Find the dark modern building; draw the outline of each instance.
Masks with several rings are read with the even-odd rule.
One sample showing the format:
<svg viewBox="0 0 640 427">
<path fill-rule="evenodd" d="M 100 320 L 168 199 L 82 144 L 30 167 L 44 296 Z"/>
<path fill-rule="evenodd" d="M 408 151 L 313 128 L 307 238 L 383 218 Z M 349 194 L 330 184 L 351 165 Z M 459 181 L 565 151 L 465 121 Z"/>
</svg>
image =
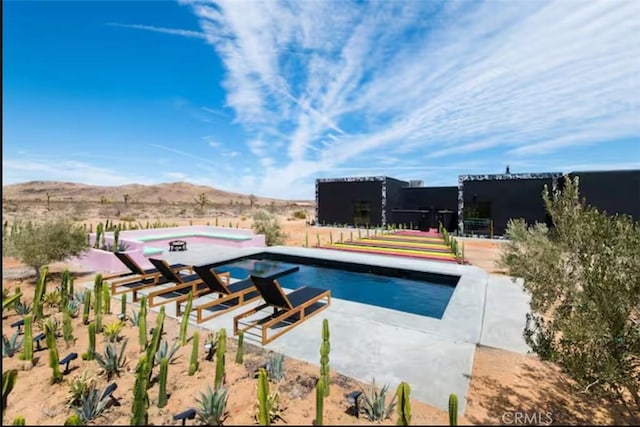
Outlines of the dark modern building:
<svg viewBox="0 0 640 427">
<path fill-rule="evenodd" d="M 450 231 L 457 231 L 463 234 L 503 235 L 510 218 L 522 218 L 528 223 L 543 222 L 549 224 L 550 220 L 542 203 L 542 193 L 546 185 L 550 189 L 561 187 L 567 177 L 578 176 L 580 181 L 580 193 L 587 203 L 610 214 L 627 214 L 640 221 L 640 170 L 625 170 L 625 171 L 518 173 L 471 175 L 460 175 L 457 187 L 424 187 L 420 181 L 402 181 L 383 176 L 328 179 L 317 179 L 316 184 L 316 219 L 319 224 L 332 224 L 382 226 L 389 224 L 401 224 L 423 230 L 437 227 L 440 222 Z"/>
</svg>

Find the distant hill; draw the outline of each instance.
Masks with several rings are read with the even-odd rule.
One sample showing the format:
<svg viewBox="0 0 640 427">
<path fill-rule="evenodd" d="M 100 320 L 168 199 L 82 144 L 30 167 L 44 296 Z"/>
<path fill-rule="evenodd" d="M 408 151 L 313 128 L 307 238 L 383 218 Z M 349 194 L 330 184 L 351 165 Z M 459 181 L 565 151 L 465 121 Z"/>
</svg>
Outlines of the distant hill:
<svg viewBox="0 0 640 427">
<path fill-rule="evenodd" d="M 131 202 L 153 203 L 164 202 L 175 203 L 186 202 L 191 203 L 204 192 L 211 203 L 229 203 L 231 200 L 248 204 L 250 200 L 250 195 L 224 191 L 215 188 L 183 182 L 167 183 L 152 185 L 131 184 L 120 186 L 98 186 L 67 182 L 47 181 L 32 181 L 28 182 L 3 186 L 3 200 L 27 201 L 32 200 L 46 200 L 48 192 L 51 196 L 51 201 L 92 201 L 99 202 L 103 196 L 111 202 L 123 202 L 125 193 L 129 195 Z M 313 201 L 275 199 L 271 198 L 255 197 L 255 203 L 266 204 L 273 202 L 277 204 L 295 203 L 302 205 L 311 205 Z"/>
</svg>

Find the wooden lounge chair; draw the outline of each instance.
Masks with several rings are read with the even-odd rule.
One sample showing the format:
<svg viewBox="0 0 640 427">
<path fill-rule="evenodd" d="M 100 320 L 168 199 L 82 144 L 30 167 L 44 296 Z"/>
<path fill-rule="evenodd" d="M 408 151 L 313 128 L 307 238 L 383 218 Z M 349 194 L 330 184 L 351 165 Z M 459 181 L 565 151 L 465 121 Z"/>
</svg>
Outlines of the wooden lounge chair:
<svg viewBox="0 0 640 427">
<path fill-rule="evenodd" d="M 212 293 L 216 293 L 218 297 L 214 300 L 199 305 L 194 308 L 197 312 L 197 323 L 201 323 L 225 313 L 228 311 L 253 301 L 260 298 L 260 294 L 253 283 L 249 278 L 233 283 L 229 283 L 229 273 L 225 273 L 219 274 L 207 266 L 194 266 L 194 270 L 198 275 L 210 289 Z M 207 310 L 213 313 L 203 316 L 203 310 Z M 177 307 L 178 315 L 180 309 Z"/>
<path fill-rule="evenodd" d="M 330 290 L 304 286 L 286 295 L 275 277 L 258 277 L 251 275 L 250 278 L 260 293 L 265 303 L 234 317 L 234 335 L 255 327 L 261 327 L 261 343 L 265 345 L 329 306 L 331 301 L 331 295 Z M 268 307 L 273 307 L 274 313 L 266 317 L 245 324 L 239 329 L 239 321 Z M 280 323 L 288 324 L 269 337 L 266 336 L 269 328 Z M 320 303 L 321 299 L 326 299 L 326 303 Z"/>
<path fill-rule="evenodd" d="M 129 268 L 131 275 L 127 274 L 103 277 L 103 281 L 111 286 L 111 295 L 116 295 L 128 292 L 133 291 L 133 300 L 137 301 L 137 290 L 157 285 L 166 283 L 167 281 L 157 268 L 147 269 L 142 269 L 138 263 L 126 253 L 116 252 L 114 254 L 123 264 Z M 189 272 L 193 271 L 191 266 L 180 264 L 174 264 L 167 267 L 177 273 L 180 271 L 185 270 Z"/>
<path fill-rule="evenodd" d="M 187 300 L 189 291 L 192 291 L 194 299 L 212 292 L 208 285 L 204 283 L 198 274 L 194 274 L 182 276 L 173 271 L 165 260 L 149 258 L 150 262 L 157 268 L 167 282 L 172 282 L 176 285 L 166 288 L 151 292 L 148 296 L 148 306 L 153 307 L 165 304 L 171 302 L 176 302 L 176 307 L 178 313 L 180 309 L 180 303 Z M 229 274 L 220 274 L 228 280 Z"/>
</svg>

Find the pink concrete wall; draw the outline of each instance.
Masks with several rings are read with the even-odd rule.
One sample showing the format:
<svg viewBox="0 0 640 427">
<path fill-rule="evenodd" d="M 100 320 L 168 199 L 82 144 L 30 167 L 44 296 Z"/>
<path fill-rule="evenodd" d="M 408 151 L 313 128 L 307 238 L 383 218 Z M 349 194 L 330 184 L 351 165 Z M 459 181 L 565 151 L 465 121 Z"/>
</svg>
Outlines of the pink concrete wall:
<svg viewBox="0 0 640 427">
<path fill-rule="evenodd" d="M 153 267 L 144 254 L 144 248 L 149 247 L 168 250 L 168 242 L 176 239 L 168 239 L 150 240 L 146 242 L 137 241 L 136 237 L 182 233 L 220 233 L 234 235 L 251 236 L 251 240 L 242 240 L 238 241 L 198 236 L 179 238 L 189 243 L 205 243 L 223 246 L 240 248 L 249 247 L 265 247 L 265 235 L 253 235 L 252 230 L 220 227 L 194 226 L 192 227 L 177 227 L 157 229 L 133 230 L 124 231 L 120 233 L 119 241 L 127 244 L 126 252 L 144 269 Z M 94 271 L 106 273 L 116 273 L 128 270 L 113 253 L 93 248 L 82 256 L 69 261 L 77 263 Z M 105 243 L 113 243 L 113 232 L 105 234 Z M 95 233 L 90 233 L 90 241 L 92 245 L 95 241 Z M 163 258 L 163 254 L 152 254 L 153 258 Z"/>
</svg>

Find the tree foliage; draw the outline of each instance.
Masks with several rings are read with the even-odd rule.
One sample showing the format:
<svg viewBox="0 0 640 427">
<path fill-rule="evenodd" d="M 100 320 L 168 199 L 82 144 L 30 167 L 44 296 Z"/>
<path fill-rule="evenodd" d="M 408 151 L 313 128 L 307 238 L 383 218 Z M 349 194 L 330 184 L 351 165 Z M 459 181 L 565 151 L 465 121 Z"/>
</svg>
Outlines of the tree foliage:
<svg viewBox="0 0 640 427">
<path fill-rule="evenodd" d="M 27 222 L 16 226 L 7 239 L 7 254 L 17 257 L 23 263 L 34 268 L 38 277 L 41 267 L 50 263 L 61 261 L 73 256 L 78 256 L 88 248 L 87 234 L 81 227 L 74 225 L 69 219 L 61 218 L 39 223 Z"/>
<path fill-rule="evenodd" d="M 532 313 L 528 314 L 524 335 L 527 342 L 543 359 L 557 361 L 585 389 L 603 391 L 620 399 L 630 395 L 640 410 L 640 328 L 637 318 L 640 313 L 640 224 L 624 214 L 612 216 L 587 205 L 579 196 L 578 179 L 566 178 L 563 189 L 550 192 L 545 186 L 543 200 L 553 222 L 551 230 L 541 223 L 529 227 L 521 220 L 510 221 L 507 232 L 508 240 L 498 264 L 507 268 L 510 275 L 523 278 L 525 289 L 530 292 Z"/>
<path fill-rule="evenodd" d="M 284 242 L 286 235 L 283 231 L 276 215 L 263 209 L 259 209 L 253 215 L 253 222 L 252 229 L 258 234 L 264 234 L 267 246 L 280 245 L 284 244 Z"/>
</svg>

